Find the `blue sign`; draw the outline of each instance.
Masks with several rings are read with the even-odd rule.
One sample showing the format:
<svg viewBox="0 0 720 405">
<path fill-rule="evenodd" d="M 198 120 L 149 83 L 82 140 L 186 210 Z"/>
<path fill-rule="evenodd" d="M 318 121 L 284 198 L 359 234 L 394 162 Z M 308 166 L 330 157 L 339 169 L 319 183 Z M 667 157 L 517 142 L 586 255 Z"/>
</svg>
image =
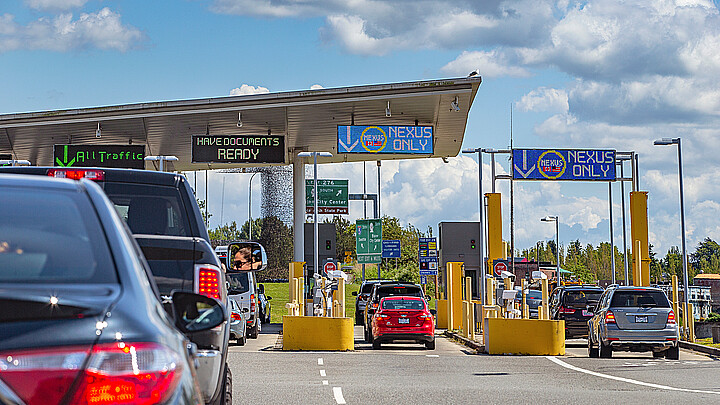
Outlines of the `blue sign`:
<svg viewBox="0 0 720 405">
<path fill-rule="evenodd" d="M 423 275 L 421 275 L 420 278 L 420 284 L 424 285 L 427 284 L 427 277 Z"/>
<path fill-rule="evenodd" d="M 382 240 L 382 258 L 401 258 L 401 247 L 400 240 Z"/>
<path fill-rule="evenodd" d="M 551 149 L 513 149 L 513 180 L 565 180 L 588 181 L 598 180 L 603 181 L 616 181 L 616 162 L 614 150 Z"/>
<path fill-rule="evenodd" d="M 338 136 L 337 149 L 338 153 L 391 154 L 419 154 L 430 155 L 434 153 L 433 134 L 433 126 L 352 126 L 338 126 Z"/>
<path fill-rule="evenodd" d="M 438 266 L 437 243 L 436 238 L 419 238 L 419 247 L 418 251 L 419 263 L 419 275 L 438 275 Z"/>
</svg>

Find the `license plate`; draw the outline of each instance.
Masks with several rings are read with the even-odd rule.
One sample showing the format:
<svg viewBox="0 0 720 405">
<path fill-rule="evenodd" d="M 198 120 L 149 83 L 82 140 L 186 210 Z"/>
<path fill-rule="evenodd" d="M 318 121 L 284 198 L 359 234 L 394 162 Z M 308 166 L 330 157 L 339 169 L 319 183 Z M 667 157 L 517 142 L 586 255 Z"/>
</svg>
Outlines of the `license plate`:
<svg viewBox="0 0 720 405">
<path fill-rule="evenodd" d="M 583 310 L 582 312 L 583 316 L 593 316 L 593 312 L 591 311 Z"/>
<path fill-rule="evenodd" d="M 409 318 L 400 318 L 398 321 L 399 324 L 409 324 Z"/>
<path fill-rule="evenodd" d="M 647 323 L 648 321 L 648 316 L 636 316 L 635 318 L 635 322 L 638 323 Z"/>
</svg>

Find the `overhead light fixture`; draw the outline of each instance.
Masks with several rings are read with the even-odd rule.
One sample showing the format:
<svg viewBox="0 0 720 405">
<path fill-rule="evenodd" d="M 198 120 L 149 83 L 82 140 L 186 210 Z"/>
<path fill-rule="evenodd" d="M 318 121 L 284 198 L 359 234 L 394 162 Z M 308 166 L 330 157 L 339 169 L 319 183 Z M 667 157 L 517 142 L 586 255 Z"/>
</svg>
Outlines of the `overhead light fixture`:
<svg viewBox="0 0 720 405">
<path fill-rule="evenodd" d="M 96 132 L 95 134 L 96 138 L 101 138 L 101 125 L 98 121 Z"/>
<path fill-rule="evenodd" d="M 459 98 L 457 95 L 451 103 L 451 109 L 456 112 L 458 112 L 460 111 L 459 102 Z"/>
<path fill-rule="evenodd" d="M 241 127 L 243 126 L 242 119 L 242 112 L 238 112 L 238 116 L 237 127 Z"/>
<path fill-rule="evenodd" d="M 387 117 L 391 117 L 390 101 L 387 101 L 387 104 L 385 112 L 385 116 Z"/>
</svg>

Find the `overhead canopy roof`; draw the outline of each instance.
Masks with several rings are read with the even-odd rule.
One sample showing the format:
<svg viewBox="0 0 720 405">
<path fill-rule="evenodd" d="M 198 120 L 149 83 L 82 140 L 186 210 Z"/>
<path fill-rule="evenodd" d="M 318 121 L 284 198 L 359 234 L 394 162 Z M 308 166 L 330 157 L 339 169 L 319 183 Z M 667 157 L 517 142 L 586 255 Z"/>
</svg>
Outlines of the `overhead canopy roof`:
<svg viewBox="0 0 720 405">
<path fill-rule="evenodd" d="M 145 144 L 147 155 L 174 155 L 180 159 L 168 169 L 185 171 L 212 168 L 227 168 L 244 166 L 239 164 L 191 163 L 191 135 L 267 135 L 285 135 L 286 163 L 291 163 L 293 154 L 299 151 L 328 151 L 333 153 L 333 158 L 319 158 L 319 162 L 341 162 L 371 160 L 404 159 L 421 156 L 390 154 L 337 154 L 337 125 L 350 125 L 353 120 L 355 125 L 430 125 L 434 127 L 434 157 L 456 156 L 460 151 L 469 111 L 481 81 L 480 76 L 464 78 L 349 87 L 314 90 L 123 105 L 102 107 L 0 115 L 0 154 L 12 154 L 13 158 L 28 160 L 34 165 L 52 165 L 54 144 Z M 459 112 L 450 106 L 457 96 Z M 237 126 L 238 112 L 242 112 L 242 127 Z M 101 123 L 101 138 L 96 138 L 97 125 Z M 386 108 L 389 100 L 391 116 L 386 118 Z"/>
</svg>

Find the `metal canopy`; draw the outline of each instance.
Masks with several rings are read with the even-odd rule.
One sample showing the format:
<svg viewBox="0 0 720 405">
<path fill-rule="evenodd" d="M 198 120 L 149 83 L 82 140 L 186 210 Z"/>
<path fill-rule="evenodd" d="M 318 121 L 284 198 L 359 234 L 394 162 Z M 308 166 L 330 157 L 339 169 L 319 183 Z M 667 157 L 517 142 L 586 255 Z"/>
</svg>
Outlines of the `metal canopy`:
<svg viewBox="0 0 720 405">
<path fill-rule="evenodd" d="M 0 115 L 0 153 L 11 153 L 15 159 L 25 159 L 36 165 L 52 165 L 53 144 L 145 144 L 147 155 L 176 155 L 179 161 L 168 164 L 170 170 L 184 171 L 248 166 L 239 164 L 191 164 L 191 134 L 227 135 L 285 135 L 287 151 L 285 164 L 292 163 L 294 153 L 301 151 L 330 151 L 334 157 L 318 159 L 320 163 L 398 159 L 428 156 L 360 154 L 337 154 L 337 125 L 378 125 L 432 125 L 435 129 L 435 149 L 432 157 L 456 156 L 460 150 L 470 108 L 481 82 L 480 75 L 466 78 L 412 82 L 314 90 L 123 105 L 104 107 Z M 459 112 L 450 106 L 457 96 Z M 237 126 L 239 112 L 242 112 L 242 127 Z M 389 100 L 391 116 L 386 118 L 386 108 Z M 101 138 L 96 138 L 98 123 L 101 128 Z"/>
</svg>

